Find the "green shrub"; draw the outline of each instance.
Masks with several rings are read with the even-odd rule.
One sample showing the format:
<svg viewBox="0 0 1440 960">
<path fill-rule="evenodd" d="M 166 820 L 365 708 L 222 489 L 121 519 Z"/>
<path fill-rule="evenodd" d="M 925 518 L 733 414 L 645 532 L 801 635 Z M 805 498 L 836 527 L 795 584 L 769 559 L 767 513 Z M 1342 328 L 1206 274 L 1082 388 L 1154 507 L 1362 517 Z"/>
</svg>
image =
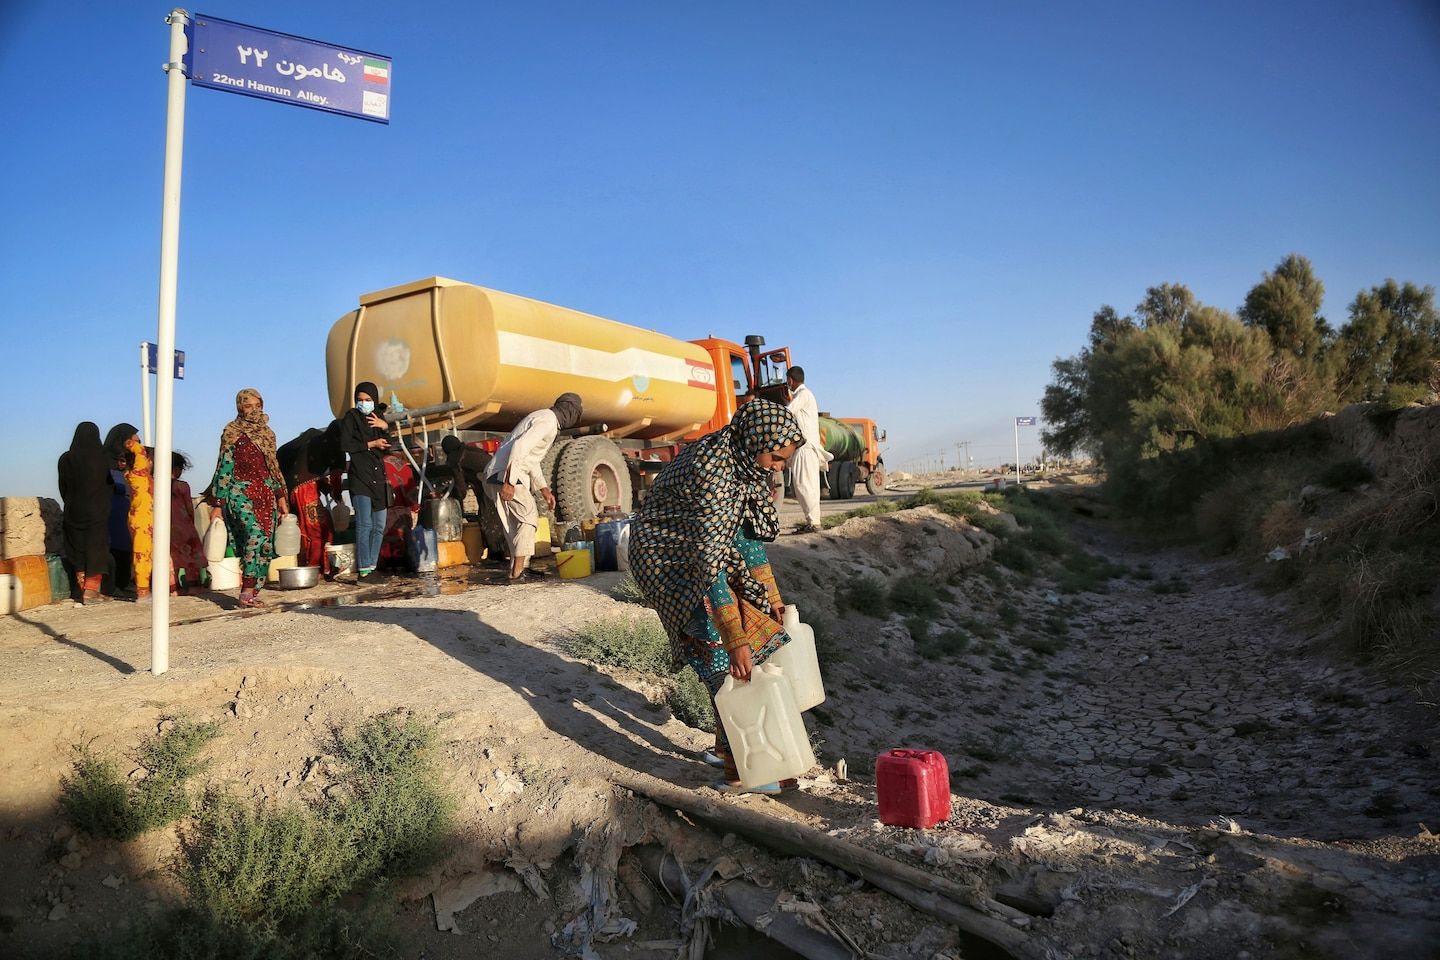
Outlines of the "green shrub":
<svg viewBox="0 0 1440 960">
<path fill-rule="evenodd" d="M 115 760 L 95 754 L 87 747 L 81 748 L 71 776 L 63 779 L 60 801 L 62 812 L 74 826 L 92 835 L 126 840 L 179 819 L 190 812 L 193 804 L 185 783 L 204 768 L 198 756 L 219 730 L 214 723 L 199 723 L 183 719 L 171 719 L 169 728 L 143 740 L 133 759 L 147 772 L 136 783 L 121 779 Z"/>
<path fill-rule="evenodd" d="M 693 670 L 684 667 L 673 679 L 666 693 L 666 703 L 677 720 L 691 727 L 708 732 L 714 732 L 716 721 L 712 698 L 708 690 Z"/>
<path fill-rule="evenodd" d="M 1035 573 L 1039 566 L 1037 560 L 1026 548 L 1015 540 L 1001 542 L 995 546 L 992 556 L 995 561 L 1017 573 L 1028 575 Z"/>
<path fill-rule="evenodd" d="M 627 574 L 616 586 L 611 593 L 612 597 L 618 600 L 643 606 L 649 606 L 648 601 L 633 575 Z"/>
<path fill-rule="evenodd" d="M 182 879 L 190 896 L 189 906 L 220 925 L 253 931 L 262 938 L 307 922 L 317 908 L 325 908 L 349 893 L 373 889 L 386 879 L 422 871 L 441 857 L 454 803 L 437 788 L 432 756 L 437 734 L 432 723 L 392 713 L 370 718 L 351 732 L 335 731 L 333 749 L 337 757 L 336 783 L 315 803 L 256 808 L 214 791 L 206 797 L 194 828 L 183 837 Z"/>
<path fill-rule="evenodd" d="M 842 608 L 849 608 L 863 614 L 879 618 L 887 616 L 889 612 L 889 594 L 883 581 L 874 577 L 857 577 L 837 593 L 837 605 Z"/>
<path fill-rule="evenodd" d="M 644 673 L 667 675 L 671 672 L 671 647 L 664 630 L 654 617 L 613 617 L 588 623 L 563 640 L 563 644 L 571 655 L 594 663 L 619 667 Z"/>
<path fill-rule="evenodd" d="M 905 626 L 917 650 L 928 640 L 931 626 L 930 618 L 917 614 L 913 614 L 905 618 Z"/>
<path fill-rule="evenodd" d="M 940 612 L 940 599 L 936 587 L 922 579 L 913 576 L 901 578 L 894 583 L 889 592 L 888 601 L 890 609 L 902 614 L 932 617 Z"/>
<path fill-rule="evenodd" d="M 1005 538 L 1013 532 L 1011 527 L 1000 515 L 986 512 L 977 511 L 967 514 L 966 518 L 970 524 L 998 538 Z"/>
<path fill-rule="evenodd" d="M 825 529 L 830 529 L 838 526 L 850 519 L 886 515 L 912 506 L 908 503 L 903 504 L 887 499 L 882 499 L 856 508 L 841 514 L 836 514 L 823 518 L 821 526 Z"/>
<path fill-rule="evenodd" d="M 923 642 L 917 641 L 917 653 L 927 659 L 962 656 L 969 651 L 972 643 L 971 637 L 961 630 L 953 629 L 936 633 L 930 633 Z"/>
</svg>

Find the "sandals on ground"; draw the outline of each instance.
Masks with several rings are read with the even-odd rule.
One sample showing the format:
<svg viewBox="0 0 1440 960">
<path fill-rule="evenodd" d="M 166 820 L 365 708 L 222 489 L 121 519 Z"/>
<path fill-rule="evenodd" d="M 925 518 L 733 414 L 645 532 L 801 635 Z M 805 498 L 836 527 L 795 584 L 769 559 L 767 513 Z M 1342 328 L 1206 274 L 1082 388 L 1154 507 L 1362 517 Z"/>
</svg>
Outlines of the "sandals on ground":
<svg viewBox="0 0 1440 960">
<path fill-rule="evenodd" d="M 245 607 L 256 608 L 265 606 L 265 602 L 261 599 L 256 591 L 242 591 L 238 601 L 241 606 Z"/>
</svg>

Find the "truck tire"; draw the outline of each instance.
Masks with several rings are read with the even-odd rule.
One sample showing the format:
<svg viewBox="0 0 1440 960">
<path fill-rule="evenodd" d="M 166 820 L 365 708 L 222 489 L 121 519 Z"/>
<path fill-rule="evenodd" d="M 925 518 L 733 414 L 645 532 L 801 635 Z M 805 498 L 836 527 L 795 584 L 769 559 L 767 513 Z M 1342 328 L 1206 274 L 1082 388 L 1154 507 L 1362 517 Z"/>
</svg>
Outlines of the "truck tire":
<svg viewBox="0 0 1440 960">
<path fill-rule="evenodd" d="M 877 463 L 875 467 L 870 473 L 866 480 L 866 488 L 869 494 L 876 496 L 880 495 L 884 492 L 886 483 L 886 473 L 883 461 Z"/>
<path fill-rule="evenodd" d="M 482 538 L 487 549 L 487 559 L 494 560 L 508 557 L 508 548 L 504 530 L 495 507 L 489 497 L 482 497 L 479 506 L 479 521 L 481 526 Z"/>
<path fill-rule="evenodd" d="M 557 467 L 558 460 L 564 448 L 571 442 L 573 438 L 563 437 L 557 437 L 542 460 L 541 467 L 541 472 L 552 491 L 556 489 L 559 481 Z"/>
<path fill-rule="evenodd" d="M 851 461 L 845 463 L 841 472 L 841 498 L 846 500 L 853 499 L 858 479 L 858 464 Z"/>
<path fill-rule="evenodd" d="M 624 456 L 617 445 L 606 437 L 593 436 L 574 439 L 568 443 L 557 461 L 557 479 L 554 487 L 559 517 L 563 521 L 580 521 L 598 516 L 606 506 L 615 506 L 628 513 L 632 508 L 632 487 L 629 469 Z"/>
<path fill-rule="evenodd" d="M 858 473 L 858 465 L 852 461 L 838 462 L 831 463 L 828 469 L 828 479 L 830 487 L 830 500 L 848 500 L 854 497 Z"/>
</svg>

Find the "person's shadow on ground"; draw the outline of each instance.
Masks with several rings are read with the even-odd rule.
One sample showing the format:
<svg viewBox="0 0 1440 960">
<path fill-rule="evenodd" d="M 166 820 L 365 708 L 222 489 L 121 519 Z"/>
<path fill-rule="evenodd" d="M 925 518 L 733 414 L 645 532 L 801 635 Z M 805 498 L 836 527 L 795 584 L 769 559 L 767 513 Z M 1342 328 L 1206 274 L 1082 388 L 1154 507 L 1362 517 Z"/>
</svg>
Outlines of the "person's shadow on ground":
<svg viewBox="0 0 1440 960">
<path fill-rule="evenodd" d="M 592 753 L 637 772 L 667 779 L 682 785 L 699 785 L 713 780 L 714 771 L 641 717 L 650 716 L 660 723 L 668 712 L 587 664 L 566 659 L 552 651 L 525 643 L 484 623 L 474 611 L 370 605 L 316 607 L 294 611 L 323 616 L 345 623 L 397 625 L 463 665 L 509 687 L 532 709 L 548 729 L 571 740 Z M 614 723 L 618 731 L 601 720 L 602 715 Z"/>
</svg>

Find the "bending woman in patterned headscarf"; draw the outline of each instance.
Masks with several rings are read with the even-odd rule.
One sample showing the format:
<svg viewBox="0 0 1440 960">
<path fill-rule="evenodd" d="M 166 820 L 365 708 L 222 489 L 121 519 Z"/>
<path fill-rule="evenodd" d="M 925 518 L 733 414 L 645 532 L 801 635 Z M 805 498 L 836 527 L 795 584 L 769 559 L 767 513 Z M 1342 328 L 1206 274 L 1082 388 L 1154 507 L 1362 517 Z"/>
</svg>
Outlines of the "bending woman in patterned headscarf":
<svg viewBox="0 0 1440 960">
<path fill-rule="evenodd" d="M 769 487 L 772 470 L 781 469 L 803 440 L 798 423 L 785 407 L 756 398 L 740 408 L 730 424 L 692 444 L 658 476 L 632 524 L 629 556 L 633 576 L 659 616 L 670 640 L 674 665 L 690 664 L 714 697 L 728 674 L 741 681 L 789 640 L 780 623 L 784 607 L 761 542 L 775 540 L 780 525 Z M 740 793 L 738 773 L 718 716 L 715 757 L 725 768 L 726 779 L 719 789 Z M 754 788 L 753 792 L 777 793 L 794 785 L 791 781 Z"/>
<path fill-rule="evenodd" d="M 237 417 L 223 429 L 216 471 L 207 498 L 212 507 L 212 522 L 222 516 L 242 569 L 241 606 L 263 606 L 258 594 L 265 581 L 270 561 L 274 557 L 273 540 L 276 514 L 287 515 L 286 485 L 277 459 L 274 433 L 268 426 L 268 417 L 263 411 L 263 399 L 257 390 L 246 388 L 236 394 Z"/>
</svg>

